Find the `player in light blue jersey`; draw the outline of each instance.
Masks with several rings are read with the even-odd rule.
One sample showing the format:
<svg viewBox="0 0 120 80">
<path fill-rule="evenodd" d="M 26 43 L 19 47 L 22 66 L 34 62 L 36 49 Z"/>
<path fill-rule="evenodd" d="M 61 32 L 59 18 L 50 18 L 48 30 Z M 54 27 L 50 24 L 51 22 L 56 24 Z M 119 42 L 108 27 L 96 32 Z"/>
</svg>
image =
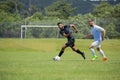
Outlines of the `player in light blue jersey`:
<svg viewBox="0 0 120 80">
<path fill-rule="evenodd" d="M 97 57 L 94 50 L 94 47 L 96 47 L 97 51 L 102 55 L 103 59 L 104 62 L 105 60 L 106 62 L 107 58 L 104 53 L 102 49 L 101 48 L 101 43 L 104 39 L 106 33 L 105 29 L 104 29 L 101 27 L 95 24 L 96 23 L 92 20 L 88 20 L 90 21 L 88 22 L 91 28 L 91 34 L 90 34 L 85 37 L 88 37 L 92 35 L 93 35 L 94 41 L 90 46 L 91 47 L 89 47 L 91 52 L 93 56 L 92 60 L 96 60 Z"/>
</svg>

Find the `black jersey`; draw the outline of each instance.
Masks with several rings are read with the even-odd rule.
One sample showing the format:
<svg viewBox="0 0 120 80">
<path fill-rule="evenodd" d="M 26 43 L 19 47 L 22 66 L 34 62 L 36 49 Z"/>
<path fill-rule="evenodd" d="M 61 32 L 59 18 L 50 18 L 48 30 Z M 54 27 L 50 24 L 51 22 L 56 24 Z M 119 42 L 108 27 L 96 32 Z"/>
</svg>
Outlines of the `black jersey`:
<svg viewBox="0 0 120 80">
<path fill-rule="evenodd" d="M 70 30 L 70 25 L 66 25 L 65 24 L 64 29 L 60 29 L 60 34 L 63 35 L 63 33 L 67 34 L 71 34 L 66 38 L 69 39 L 67 40 L 74 39 L 74 37 L 71 33 Z"/>
</svg>

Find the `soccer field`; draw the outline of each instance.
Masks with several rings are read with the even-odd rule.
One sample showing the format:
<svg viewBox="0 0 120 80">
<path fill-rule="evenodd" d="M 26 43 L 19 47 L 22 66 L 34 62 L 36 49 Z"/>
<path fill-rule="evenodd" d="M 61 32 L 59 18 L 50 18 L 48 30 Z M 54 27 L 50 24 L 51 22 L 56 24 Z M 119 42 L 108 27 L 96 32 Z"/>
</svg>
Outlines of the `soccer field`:
<svg viewBox="0 0 120 80">
<path fill-rule="evenodd" d="M 89 60 L 93 57 L 92 56 L 88 48 L 88 47 L 92 41 L 93 40 L 85 40 L 77 39 L 76 42 L 76 48 L 77 46 L 80 50 L 85 52 L 86 56 L 87 59 L 85 60 L 78 54 L 74 52 L 69 48 L 67 48 L 61 59 L 61 61 L 55 62 L 57 61 L 53 61 L 53 57 L 55 57 L 59 52 L 62 46 L 66 41 L 66 39 L 0 39 L 0 80 L 120 80 L 120 40 L 105 40 L 102 44 L 102 48 L 108 58 L 109 59 L 105 62 L 102 61 L 102 58 L 98 52 L 96 53 L 98 57 L 99 58 L 95 61 L 91 61 Z"/>
</svg>

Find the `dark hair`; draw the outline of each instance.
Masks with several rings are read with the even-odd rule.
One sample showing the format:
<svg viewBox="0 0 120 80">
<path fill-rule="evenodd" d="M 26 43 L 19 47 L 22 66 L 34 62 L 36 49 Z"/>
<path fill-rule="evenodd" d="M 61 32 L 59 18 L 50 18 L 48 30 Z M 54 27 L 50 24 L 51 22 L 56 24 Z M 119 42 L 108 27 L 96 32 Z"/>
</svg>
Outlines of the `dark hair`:
<svg viewBox="0 0 120 80">
<path fill-rule="evenodd" d="M 58 22 L 57 25 L 62 24 L 62 22 Z"/>
<path fill-rule="evenodd" d="M 89 19 L 88 22 L 94 22 L 94 19 Z"/>
</svg>

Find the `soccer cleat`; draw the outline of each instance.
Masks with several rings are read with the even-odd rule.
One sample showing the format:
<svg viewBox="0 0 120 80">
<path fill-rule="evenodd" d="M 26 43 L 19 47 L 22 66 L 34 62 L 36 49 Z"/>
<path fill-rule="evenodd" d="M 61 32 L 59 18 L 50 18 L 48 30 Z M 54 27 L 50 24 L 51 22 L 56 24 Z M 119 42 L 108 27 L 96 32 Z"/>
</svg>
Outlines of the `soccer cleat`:
<svg viewBox="0 0 120 80">
<path fill-rule="evenodd" d="M 103 61 L 106 61 L 107 59 L 107 57 L 105 57 L 104 56 Z"/>
<path fill-rule="evenodd" d="M 84 52 L 82 52 L 81 55 L 85 60 L 86 58 Z"/>
<path fill-rule="evenodd" d="M 97 56 L 93 56 L 92 61 L 96 60 Z"/>
</svg>

